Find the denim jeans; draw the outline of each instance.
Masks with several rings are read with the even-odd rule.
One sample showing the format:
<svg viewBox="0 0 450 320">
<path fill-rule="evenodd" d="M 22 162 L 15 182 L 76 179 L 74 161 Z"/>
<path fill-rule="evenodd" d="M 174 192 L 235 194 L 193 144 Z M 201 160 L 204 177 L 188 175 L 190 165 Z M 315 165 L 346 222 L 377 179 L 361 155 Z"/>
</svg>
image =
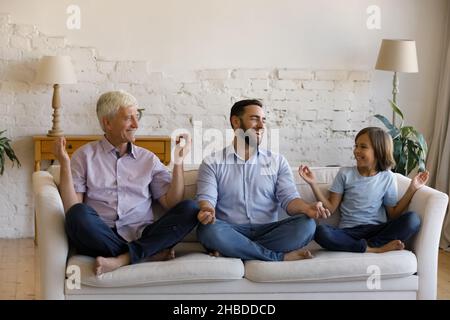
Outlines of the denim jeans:
<svg viewBox="0 0 450 320">
<path fill-rule="evenodd" d="M 128 242 L 119 235 L 116 230 L 111 228 L 103 222 L 95 210 L 84 204 L 80 203 L 73 206 L 67 211 L 65 222 L 65 229 L 72 246 L 76 249 L 78 253 L 95 257 L 99 256 L 110 257 L 115 257 L 128 251 L 130 255 L 131 263 L 137 263 L 142 261 L 165 249 L 172 247 L 183 239 L 197 224 L 197 216 L 199 208 L 196 202 L 188 200 L 179 203 L 162 216 L 161 218 L 145 227 L 140 238 L 132 242 Z"/>
<path fill-rule="evenodd" d="M 420 217 L 414 212 L 406 212 L 399 217 L 388 222 L 375 225 L 361 225 L 350 228 L 338 228 L 323 224 L 316 227 L 315 241 L 324 248 L 333 251 L 362 252 L 366 252 L 367 246 L 374 247 L 380 247 L 394 240 L 399 240 L 405 242 L 418 232 L 420 225 Z"/>
<path fill-rule="evenodd" d="M 225 256 L 239 258 L 246 260 L 281 261 L 284 259 L 284 253 L 301 248 L 310 242 L 313 238 L 316 225 L 313 220 L 304 215 L 297 215 L 280 221 L 266 224 L 233 224 L 217 219 L 215 223 L 206 225 L 200 224 L 197 229 L 197 237 L 204 247 L 211 251 L 215 250 Z"/>
</svg>

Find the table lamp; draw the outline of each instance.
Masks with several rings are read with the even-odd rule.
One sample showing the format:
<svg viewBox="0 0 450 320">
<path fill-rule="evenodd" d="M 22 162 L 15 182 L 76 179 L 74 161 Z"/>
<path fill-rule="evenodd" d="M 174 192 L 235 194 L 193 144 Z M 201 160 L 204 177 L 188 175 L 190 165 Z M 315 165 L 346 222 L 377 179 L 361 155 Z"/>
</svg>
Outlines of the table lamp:
<svg viewBox="0 0 450 320">
<path fill-rule="evenodd" d="M 54 109 L 53 114 L 53 122 L 52 129 L 48 131 L 47 136 L 56 137 L 63 135 L 63 130 L 60 128 L 61 104 L 59 89 L 60 84 L 72 84 L 77 82 L 70 56 L 44 56 L 40 61 L 37 72 L 36 83 L 53 84 L 53 89 L 52 108 Z"/>
</svg>

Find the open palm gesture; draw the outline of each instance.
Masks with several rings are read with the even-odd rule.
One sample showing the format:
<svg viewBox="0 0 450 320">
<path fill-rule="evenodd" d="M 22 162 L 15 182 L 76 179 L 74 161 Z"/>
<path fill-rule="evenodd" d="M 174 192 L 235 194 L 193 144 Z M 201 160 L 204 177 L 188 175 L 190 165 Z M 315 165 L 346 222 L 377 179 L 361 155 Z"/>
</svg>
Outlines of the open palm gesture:
<svg viewBox="0 0 450 320">
<path fill-rule="evenodd" d="M 70 162 L 70 158 L 67 152 L 66 147 L 66 140 L 64 137 L 60 137 L 53 141 L 53 149 L 52 151 L 59 163 L 62 164 L 69 162 Z"/>
<path fill-rule="evenodd" d="M 429 173 L 428 171 L 424 171 L 419 173 L 411 180 L 410 187 L 415 191 L 419 189 L 424 186 L 427 182 L 429 178 Z"/>
</svg>

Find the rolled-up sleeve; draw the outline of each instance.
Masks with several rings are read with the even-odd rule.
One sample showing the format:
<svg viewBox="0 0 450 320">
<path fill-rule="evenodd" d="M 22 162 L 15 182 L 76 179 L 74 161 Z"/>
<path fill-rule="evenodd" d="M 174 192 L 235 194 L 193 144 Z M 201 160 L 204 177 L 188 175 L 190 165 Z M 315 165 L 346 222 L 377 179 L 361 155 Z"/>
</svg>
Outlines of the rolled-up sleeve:
<svg viewBox="0 0 450 320">
<path fill-rule="evenodd" d="M 153 159 L 155 164 L 152 170 L 152 179 L 150 183 L 150 190 L 151 194 L 154 199 L 158 199 L 167 193 L 169 189 L 172 180 L 171 175 L 169 172 L 159 160 L 155 155 Z"/>
<path fill-rule="evenodd" d="M 218 186 L 216 173 L 214 169 L 215 164 L 209 162 L 203 161 L 199 168 L 197 182 L 197 190 L 196 201 L 202 201 L 207 200 L 214 208 L 217 204 L 218 190 Z"/>
<path fill-rule="evenodd" d="M 295 199 L 301 197 L 295 185 L 291 169 L 287 161 L 284 157 L 280 155 L 279 162 L 280 163 L 278 173 L 276 185 L 276 196 L 282 208 L 287 212 L 287 208 L 290 202 Z"/>
<path fill-rule="evenodd" d="M 85 157 L 82 152 L 77 150 L 72 156 L 71 161 L 71 170 L 74 188 L 76 193 L 85 193 L 87 189 L 86 184 L 87 186 L 86 163 Z"/>
</svg>

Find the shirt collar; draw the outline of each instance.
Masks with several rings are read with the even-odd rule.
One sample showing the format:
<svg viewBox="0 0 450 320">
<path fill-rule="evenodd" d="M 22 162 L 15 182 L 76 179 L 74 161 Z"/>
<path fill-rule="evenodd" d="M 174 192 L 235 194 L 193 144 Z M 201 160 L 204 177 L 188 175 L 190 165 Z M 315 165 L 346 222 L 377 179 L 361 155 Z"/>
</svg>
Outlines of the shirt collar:
<svg viewBox="0 0 450 320">
<path fill-rule="evenodd" d="M 236 152 L 234 147 L 234 143 L 231 143 L 225 150 L 226 161 L 227 160 L 231 160 L 238 159 L 244 161 Z M 258 158 L 261 153 L 261 155 L 265 155 L 267 154 L 265 150 L 260 148 L 258 148 L 257 155 Z M 249 159 L 249 162 L 254 162 L 251 160 L 255 159 L 255 156 L 254 156 Z"/>
<path fill-rule="evenodd" d="M 100 143 L 103 149 L 106 153 L 111 153 L 111 152 L 115 154 L 116 152 L 116 147 L 110 143 L 106 137 L 107 136 L 103 136 L 101 140 L 100 139 Z M 130 142 L 128 142 L 127 147 L 127 154 L 128 154 L 134 159 L 136 159 L 136 150 L 135 145 Z"/>
</svg>

